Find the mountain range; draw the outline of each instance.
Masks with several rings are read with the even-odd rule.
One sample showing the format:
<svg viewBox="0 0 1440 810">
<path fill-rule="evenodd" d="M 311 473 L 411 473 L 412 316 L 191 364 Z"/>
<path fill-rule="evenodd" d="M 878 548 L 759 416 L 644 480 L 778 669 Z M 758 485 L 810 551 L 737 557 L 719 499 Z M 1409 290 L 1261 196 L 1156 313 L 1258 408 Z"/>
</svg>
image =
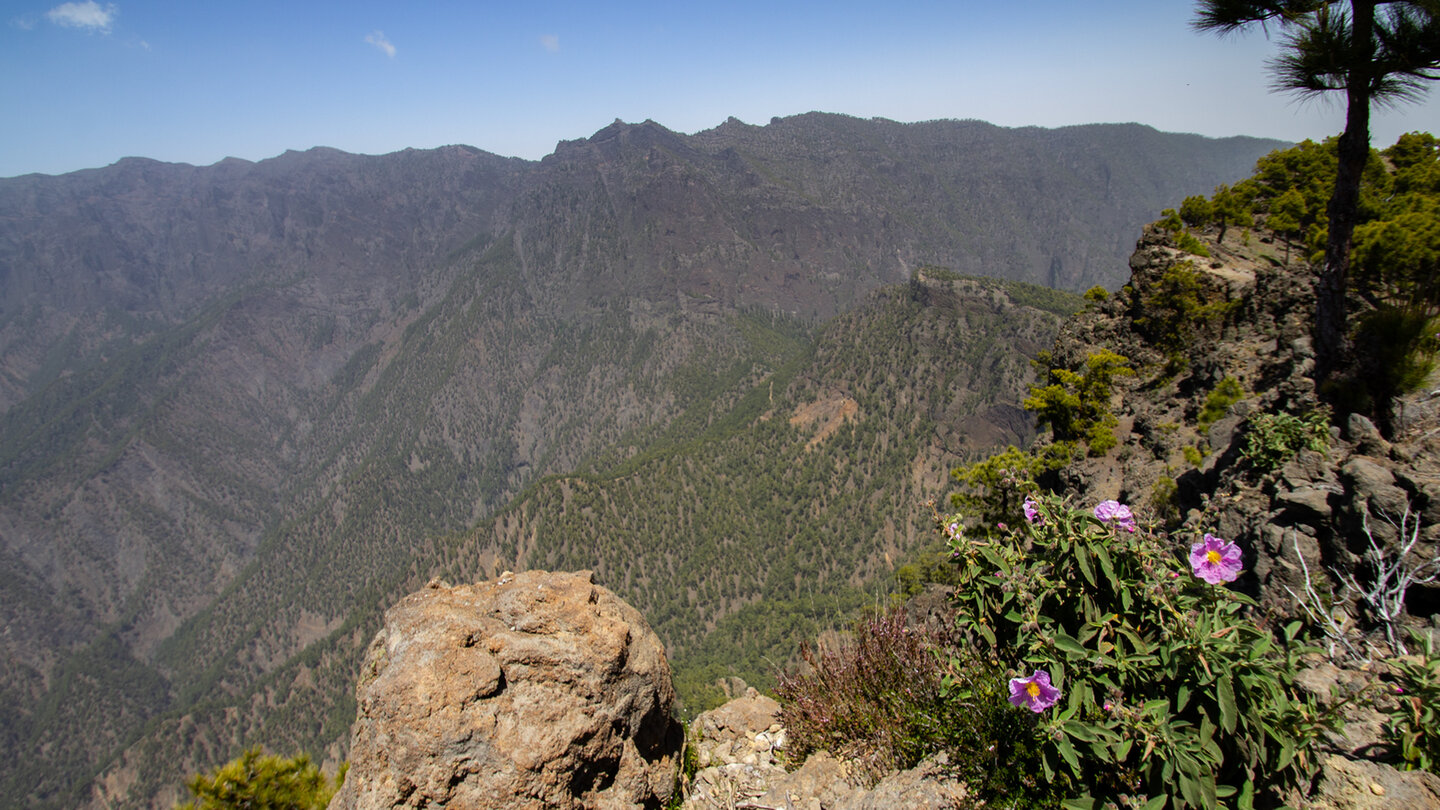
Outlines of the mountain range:
<svg viewBox="0 0 1440 810">
<path fill-rule="evenodd" d="M 215 765 L 255 742 L 339 761 L 352 717 L 355 669 L 387 603 L 432 576 L 483 577 L 521 568 L 585 568 L 645 612 L 671 650 L 683 698 L 700 709 L 716 676 L 773 674 L 775 651 L 880 597 L 891 568 L 919 545 L 950 466 L 1033 433 L 1019 403 L 1030 365 L 1089 286 L 1118 286 L 1141 226 L 1184 197 L 1243 176 L 1277 141 L 1168 134 L 1133 124 L 1010 130 L 968 120 L 907 124 L 812 113 L 753 127 L 734 120 L 687 137 L 653 123 L 616 123 L 532 163 L 459 146 L 367 157 L 323 149 L 199 168 L 132 158 L 100 170 L 0 180 L 0 648 L 0 795 L 12 807 L 168 807 L 186 773 Z"/>
</svg>

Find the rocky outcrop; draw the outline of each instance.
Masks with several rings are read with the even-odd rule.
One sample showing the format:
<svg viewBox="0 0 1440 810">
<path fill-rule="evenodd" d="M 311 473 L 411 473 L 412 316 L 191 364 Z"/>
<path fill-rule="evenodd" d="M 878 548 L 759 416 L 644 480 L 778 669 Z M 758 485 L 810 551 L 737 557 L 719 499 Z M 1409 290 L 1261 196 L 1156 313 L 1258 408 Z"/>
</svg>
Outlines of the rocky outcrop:
<svg viewBox="0 0 1440 810">
<path fill-rule="evenodd" d="M 1393 808 L 1405 808 L 1409 810 L 1435 810 L 1440 807 L 1440 777 L 1425 771 L 1402 772 L 1380 763 L 1329 756 L 1323 762 L 1322 777 L 1318 792 L 1307 805 L 1312 810 L 1389 810 Z"/>
<path fill-rule="evenodd" d="M 686 787 L 685 810 L 730 810 L 737 807 L 768 808 L 795 808 L 799 810 L 881 810 L 885 808 L 946 808 L 963 806 L 968 791 L 945 772 L 944 754 L 926 761 L 912 769 L 889 774 L 872 786 L 865 785 L 857 768 L 824 752 L 814 754 L 792 772 L 784 770 L 786 733 L 779 721 L 780 704 L 750 687 L 743 695 L 694 719 L 691 742 L 699 769 Z"/>
<path fill-rule="evenodd" d="M 1302 450 L 1277 469 L 1267 470 L 1243 458 L 1254 416 L 1267 413 L 1304 414 L 1322 405 L 1313 377 L 1314 355 L 1309 334 L 1314 304 L 1314 272 L 1305 266 L 1282 266 L 1265 240 L 1230 237 L 1223 245 L 1210 240 L 1208 258 L 1185 253 L 1159 228 L 1150 228 L 1131 259 L 1132 279 L 1124 289 L 1067 322 L 1052 352 L 1058 362 L 1075 368 L 1101 347 L 1127 356 L 1138 374 L 1117 380 L 1120 391 L 1113 399 L 1119 445 L 1102 457 L 1084 459 L 1064 470 L 1066 489 L 1091 499 L 1114 498 L 1140 507 L 1145 514 L 1195 532 L 1214 532 L 1247 548 L 1244 588 L 1279 615 L 1299 615 L 1293 594 L 1305 594 L 1307 577 L 1319 593 L 1344 591 L 1341 576 L 1363 571 L 1372 540 L 1392 551 L 1399 522 L 1420 535 L 1412 554 L 1427 560 L 1440 553 L 1440 398 L 1429 387 L 1398 400 L 1389 438 L 1358 413 L 1338 421 L 1324 451 Z M 1167 322 L 1155 297 L 1167 273 L 1179 265 L 1196 271 L 1196 303 L 1224 315 L 1187 323 Z M 1419 584 L 1408 596 L 1410 628 L 1423 631 L 1440 615 L 1440 587 Z M 1238 381 L 1245 395 L 1203 431 L 1198 418 L 1210 394 L 1224 378 Z M 1191 330 L 1179 364 L 1157 346 L 1167 327 Z M 1358 622 L 1375 625 L 1351 592 L 1342 603 Z"/>
<path fill-rule="evenodd" d="M 593 583 L 591 574 L 532 571 L 456 588 L 436 581 L 392 607 L 369 649 L 357 687 L 358 717 L 353 729 L 349 771 L 331 810 L 413 807 L 618 808 L 663 806 L 673 794 L 682 731 L 671 715 L 673 688 L 663 646 L 639 613 L 608 590 Z"/>
<path fill-rule="evenodd" d="M 1406 565 L 1413 567 L 1440 556 L 1440 392 L 1436 381 L 1394 402 L 1385 434 L 1363 415 L 1352 413 L 1331 426 L 1321 448 L 1304 448 L 1272 467 L 1245 457 L 1258 414 L 1305 414 L 1323 407 L 1313 376 L 1315 357 L 1310 336 L 1314 299 L 1314 270 L 1281 262 L 1268 238 L 1208 239 L 1209 257 L 1184 252 L 1162 229 L 1151 227 L 1136 248 L 1129 285 L 1066 323 L 1051 355 L 1071 369 L 1102 348 L 1125 355 L 1138 374 L 1117 380 L 1112 406 L 1117 424 L 1115 449 L 1071 464 L 1063 472 L 1063 488 L 1091 502 L 1110 497 L 1136 505 L 1142 517 L 1170 525 L 1184 541 L 1210 531 L 1245 548 L 1245 572 L 1235 586 L 1260 599 L 1264 621 L 1307 619 L 1318 626 L 1327 655 L 1311 655 L 1300 684 L 1323 703 L 1333 695 L 1373 694 L 1408 634 L 1440 638 L 1440 585 L 1415 583 L 1404 592 L 1405 608 L 1389 628 L 1371 599 L 1380 589 L 1373 569 L 1377 552 L 1393 565 L 1407 544 Z M 1367 698 L 1342 707 L 1344 731 L 1327 740 L 1317 791 L 1302 805 L 1327 810 L 1391 807 L 1440 808 L 1440 783 L 1431 773 L 1399 771 L 1374 757 L 1386 758 L 1381 714 Z M 1166 318 L 1165 275 L 1177 267 L 1194 272 L 1190 310 L 1206 318 Z M 1226 378 L 1239 383 L 1244 395 L 1203 429 L 1199 417 L 1211 395 Z"/>
</svg>

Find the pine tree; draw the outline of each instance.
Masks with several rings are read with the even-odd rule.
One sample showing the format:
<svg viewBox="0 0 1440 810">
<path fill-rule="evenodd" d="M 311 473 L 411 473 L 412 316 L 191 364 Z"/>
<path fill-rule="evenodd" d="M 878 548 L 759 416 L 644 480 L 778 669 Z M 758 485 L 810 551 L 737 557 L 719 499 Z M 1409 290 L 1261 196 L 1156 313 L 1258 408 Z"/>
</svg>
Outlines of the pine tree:
<svg viewBox="0 0 1440 810">
<path fill-rule="evenodd" d="M 1200 0 L 1195 25 L 1198 29 L 1226 34 L 1255 26 L 1276 26 L 1284 33 L 1281 53 L 1272 63 L 1276 89 L 1309 96 L 1342 91 L 1346 97 L 1346 124 L 1338 142 L 1338 168 L 1328 210 L 1328 232 L 1316 312 L 1317 379 L 1322 380 L 1336 370 L 1346 351 L 1346 301 L 1349 252 L 1358 217 L 1361 179 L 1370 153 L 1370 113 L 1372 106 L 1414 100 L 1424 93 L 1426 82 L 1440 79 L 1440 4 L 1433 0 L 1263 0 Z"/>
<path fill-rule="evenodd" d="M 265 754 L 260 746 L 255 746 L 210 774 L 198 774 L 186 783 L 195 798 L 177 806 L 176 810 L 323 810 L 343 779 L 343 769 L 332 785 L 316 765 L 312 764 L 305 754 L 289 759 Z"/>
</svg>

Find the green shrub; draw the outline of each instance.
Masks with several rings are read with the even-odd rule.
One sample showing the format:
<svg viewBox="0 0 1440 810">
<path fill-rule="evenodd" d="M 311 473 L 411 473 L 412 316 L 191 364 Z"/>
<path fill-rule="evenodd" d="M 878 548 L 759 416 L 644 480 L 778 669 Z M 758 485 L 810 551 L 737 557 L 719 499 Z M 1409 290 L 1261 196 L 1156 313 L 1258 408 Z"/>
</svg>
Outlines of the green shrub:
<svg viewBox="0 0 1440 810">
<path fill-rule="evenodd" d="M 1196 578 L 1182 544 L 1123 519 L 1129 511 L 1109 501 L 1110 523 L 1055 497 L 1044 496 L 1028 505 L 1033 518 L 992 541 L 952 540 L 961 580 L 955 591 L 956 624 L 981 658 L 992 658 L 1021 676 L 1043 669 L 1061 693 L 1054 705 L 1032 704 L 1036 721 L 1026 744 L 1038 745 L 1044 778 L 1072 786 L 1067 807 L 1093 807 L 1096 800 L 1149 808 L 1216 807 L 1221 799 L 1245 808 L 1309 781 L 1316 764 L 1312 746 L 1333 723 L 1295 684 L 1299 655 L 1309 650 L 1294 642 L 1301 624 L 1293 623 L 1279 640 L 1244 617 L 1254 603 L 1244 596 Z M 1216 559 L 1229 558 L 1229 544 L 1207 536 L 1205 540 L 1228 550 Z"/>
<path fill-rule="evenodd" d="M 1210 392 L 1198 416 L 1198 424 L 1201 431 L 1205 431 L 1218 420 L 1224 416 L 1230 406 L 1244 397 L 1245 393 L 1239 381 L 1233 378 L 1226 377 Z"/>
<path fill-rule="evenodd" d="M 1115 420 L 1110 411 L 1110 401 L 1116 377 L 1135 375 L 1126 357 L 1105 349 L 1087 356 L 1083 369 L 1078 371 L 1060 367 L 1048 367 L 1045 372 L 1046 385 L 1032 386 L 1022 406 L 1036 413 L 1037 422 L 1041 427 L 1050 426 L 1056 442 L 1086 441 L 1092 454 L 1100 454 L 1114 446 L 1116 441 L 1113 432 Z M 1049 366 L 1049 356 L 1047 352 L 1035 361 L 1042 366 Z"/>
<path fill-rule="evenodd" d="M 1396 692 L 1396 705 L 1388 711 L 1384 728 L 1385 735 L 1408 770 L 1421 769 L 1436 772 L 1440 762 L 1440 656 L 1436 655 L 1431 639 L 1428 635 L 1424 641 L 1424 653 L 1419 656 L 1395 658 L 1388 662 L 1393 672 L 1393 681 Z"/>
<path fill-rule="evenodd" d="M 1198 447 L 1192 446 L 1185 446 L 1182 450 L 1183 455 L 1187 463 L 1193 467 L 1198 469 L 1203 465 L 1205 454 Z"/>
<path fill-rule="evenodd" d="M 1098 285 L 1092 287 L 1083 294 L 1083 298 L 1088 301 L 1097 302 L 1102 302 L 1108 299 L 1110 293 L 1103 287 Z"/>
<path fill-rule="evenodd" d="M 1283 412 L 1255 415 L 1247 423 L 1246 443 L 1241 457 L 1263 473 L 1278 469 L 1304 448 L 1322 452 L 1328 449 L 1330 438 L 1328 415 L 1323 411 L 1316 410 L 1302 417 Z"/>
<path fill-rule="evenodd" d="M 968 517 L 970 525 L 983 534 L 987 534 L 1000 524 L 1015 523 L 1023 519 L 1022 504 L 1026 494 L 1038 488 L 1040 480 L 1049 473 L 1062 468 L 1073 460 L 1075 451 L 1073 443 L 1060 442 L 1050 444 L 1036 451 L 1023 451 L 1013 446 L 980 462 L 955 468 L 950 474 L 963 487 L 950 495 L 951 506 Z"/>
<path fill-rule="evenodd" d="M 260 746 L 256 746 L 209 774 L 197 774 L 186 784 L 194 797 L 191 801 L 175 806 L 177 810 L 323 810 L 344 779 L 344 765 L 333 783 L 304 754 L 288 759 L 265 754 Z"/>
<path fill-rule="evenodd" d="M 1180 517 L 1178 494 L 1178 485 L 1174 478 L 1167 475 L 1158 478 L 1152 486 L 1147 504 L 1157 517 L 1168 525 L 1178 522 Z"/>
<path fill-rule="evenodd" d="M 1196 237 L 1188 231 L 1182 231 L 1176 235 L 1176 244 L 1182 250 L 1193 255 L 1197 255 L 1203 257 L 1210 257 L 1211 254 L 1207 247 Z"/>
<path fill-rule="evenodd" d="M 1201 274 L 1189 260 L 1166 269 L 1157 281 L 1142 288 L 1137 304 L 1136 327 L 1154 344 L 1171 355 L 1186 357 L 1203 339 L 1215 336 L 1216 328 L 1235 307 L 1237 303 L 1209 299 Z"/>
<path fill-rule="evenodd" d="M 1427 306 L 1390 306 L 1386 305 L 1366 312 L 1359 317 L 1355 345 L 1364 358 L 1364 365 L 1367 370 L 1363 377 L 1371 396 L 1383 402 L 1399 395 L 1415 391 L 1424 385 L 1435 367 L 1437 344 L 1436 332 L 1440 330 L 1440 321 Z"/>
<path fill-rule="evenodd" d="M 1179 233 L 1184 227 L 1181 216 L 1173 209 L 1162 209 L 1161 215 L 1161 219 L 1156 222 L 1156 225 L 1163 229 L 1172 233 Z"/>
<path fill-rule="evenodd" d="M 1187 196 L 1182 202 L 1178 214 L 1182 221 L 1190 227 L 1200 227 L 1209 223 L 1213 218 L 1213 210 L 1209 201 L 1202 195 Z"/>
</svg>

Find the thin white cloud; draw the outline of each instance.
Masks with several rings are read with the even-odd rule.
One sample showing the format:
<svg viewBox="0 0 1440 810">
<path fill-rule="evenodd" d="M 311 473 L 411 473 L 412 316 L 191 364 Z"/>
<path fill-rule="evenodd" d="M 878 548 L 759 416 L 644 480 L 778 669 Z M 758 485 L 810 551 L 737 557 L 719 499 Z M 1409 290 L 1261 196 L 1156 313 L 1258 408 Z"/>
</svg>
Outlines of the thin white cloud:
<svg viewBox="0 0 1440 810">
<path fill-rule="evenodd" d="M 560 44 L 558 36 L 553 34 L 548 34 L 540 37 L 540 44 L 546 51 L 554 53 L 560 51 Z"/>
<path fill-rule="evenodd" d="M 396 48 L 388 39 L 382 31 L 377 30 L 365 36 L 364 41 L 374 46 L 391 58 L 395 57 L 396 53 Z"/>
<path fill-rule="evenodd" d="M 53 23 L 61 26 L 85 29 L 94 32 L 109 33 L 114 20 L 120 11 L 114 3 L 103 6 L 93 0 L 86 0 L 82 2 L 67 2 L 50 9 L 45 16 Z"/>
</svg>

